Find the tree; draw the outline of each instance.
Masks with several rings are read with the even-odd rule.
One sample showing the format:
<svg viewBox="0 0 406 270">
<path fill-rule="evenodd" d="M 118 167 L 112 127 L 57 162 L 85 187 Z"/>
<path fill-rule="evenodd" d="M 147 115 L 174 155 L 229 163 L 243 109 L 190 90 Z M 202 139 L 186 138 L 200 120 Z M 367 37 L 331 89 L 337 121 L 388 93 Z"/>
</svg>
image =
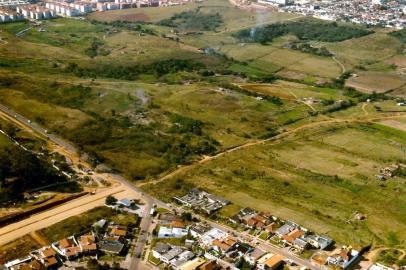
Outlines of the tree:
<svg viewBox="0 0 406 270">
<path fill-rule="evenodd" d="M 107 196 L 105 201 L 106 205 L 113 205 L 117 203 L 117 199 L 113 196 L 109 195 L 110 196 Z"/>
<path fill-rule="evenodd" d="M 189 212 L 183 212 L 181 215 L 182 220 L 187 221 L 192 221 L 192 214 Z"/>
</svg>

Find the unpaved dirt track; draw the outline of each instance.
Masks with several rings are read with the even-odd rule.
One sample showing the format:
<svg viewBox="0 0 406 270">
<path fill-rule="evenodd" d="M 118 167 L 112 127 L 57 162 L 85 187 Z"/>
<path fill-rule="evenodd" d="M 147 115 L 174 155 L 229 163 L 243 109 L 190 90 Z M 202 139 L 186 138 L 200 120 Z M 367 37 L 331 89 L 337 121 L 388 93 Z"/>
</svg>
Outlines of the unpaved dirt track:
<svg viewBox="0 0 406 270">
<path fill-rule="evenodd" d="M 119 185 L 119 186 L 104 190 L 94 195 L 88 195 L 41 213 L 32 216 L 24 220 L 9 225 L 4 227 L 0 228 L 0 246 L 19 238 L 34 231 L 40 230 L 72 216 L 78 215 L 98 206 L 104 205 L 105 199 L 108 195 L 113 195 L 119 199 L 129 197 L 133 195 L 130 190 L 125 190 L 123 186 Z"/>
<path fill-rule="evenodd" d="M 401 118 L 405 118 L 406 114 L 400 114 L 396 115 L 392 115 L 360 119 L 353 119 L 355 118 L 347 119 L 330 119 L 314 122 L 297 127 L 284 132 L 274 137 L 268 139 L 252 141 L 230 149 L 225 150 L 215 155 L 211 156 L 205 156 L 201 159 L 189 165 L 182 166 L 160 178 L 145 182 L 139 183 L 137 186 L 141 187 L 147 184 L 156 184 L 173 177 L 181 173 L 189 170 L 197 166 L 218 158 L 226 154 L 243 149 L 253 146 L 263 144 L 270 142 L 277 143 L 281 140 L 290 135 L 293 135 L 304 130 L 323 125 L 327 124 L 340 123 L 362 123 L 378 121 L 383 120 L 391 120 Z"/>
</svg>

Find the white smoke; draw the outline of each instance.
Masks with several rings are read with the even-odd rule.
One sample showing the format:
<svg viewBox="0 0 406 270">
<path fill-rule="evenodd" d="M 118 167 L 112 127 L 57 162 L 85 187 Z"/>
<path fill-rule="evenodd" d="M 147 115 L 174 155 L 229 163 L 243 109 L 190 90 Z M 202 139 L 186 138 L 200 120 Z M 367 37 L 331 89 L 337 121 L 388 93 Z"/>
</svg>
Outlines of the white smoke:
<svg viewBox="0 0 406 270">
<path fill-rule="evenodd" d="M 263 10 L 256 10 L 256 26 L 252 28 L 251 27 L 250 34 L 251 38 L 253 38 L 257 30 L 257 28 L 264 26 L 267 19 L 269 15 L 269 13 Z"/>
<path fill-rule="evenodd" d="M 149 102 L 149 98 L 145 93 L 145 91 L 141 88 L 137 88 L 135 91 L 135 96 L 141 101 L 143 105 L 147 104 Z"/>
</svg>

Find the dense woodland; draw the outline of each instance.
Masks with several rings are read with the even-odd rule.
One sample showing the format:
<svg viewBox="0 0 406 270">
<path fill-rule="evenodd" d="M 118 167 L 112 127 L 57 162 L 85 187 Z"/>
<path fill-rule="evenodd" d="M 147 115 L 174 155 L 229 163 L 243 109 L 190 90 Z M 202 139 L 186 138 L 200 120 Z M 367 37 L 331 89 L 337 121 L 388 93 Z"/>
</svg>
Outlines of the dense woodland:
<svg viewBox="0 0 406 270">
<path fill-rule="evenodd" d="M 0 149 L 0 203 L 5 203 L 12 200 L 14 201 L 22 198 L 24 192 L 44 186 L 66 181 L 65 177 L 59 175 L 57 171 L 50 165 L 46 159 L 41 159 L 31 152 L 25 151 L 18 147 L 13 145 L 11 145 Z"/>
<path fill-rule="evenodd" d="M 257 42 L 263 44 L 271 42 L 276 38 L 288 34 L 292 34 L 296 36 L 301 40 L 309 40 L 327 42 L 336 42 L 343 41 L 348 39 L 362 37 L 373 32 L 357 26 L 338 25 L 336 22 L 328 23 L 310 20 L 302 20 L 294 22 L 273 24 L 261 27 L 245 29 L 238 32 L 233 36 L 244 42 Z"/>
<path fill-rule="evenodd" d="M 223 22 L 222 18 L 219 13 L 213 14 L 207 14 L 201 13 L 198 8 L 196 11 L 187 11 L 176 14 L 171 17 L 171 18 L 160 21 L 160 25 L 176 28 L 179 31 L 215 31 Z"/>
</svg>

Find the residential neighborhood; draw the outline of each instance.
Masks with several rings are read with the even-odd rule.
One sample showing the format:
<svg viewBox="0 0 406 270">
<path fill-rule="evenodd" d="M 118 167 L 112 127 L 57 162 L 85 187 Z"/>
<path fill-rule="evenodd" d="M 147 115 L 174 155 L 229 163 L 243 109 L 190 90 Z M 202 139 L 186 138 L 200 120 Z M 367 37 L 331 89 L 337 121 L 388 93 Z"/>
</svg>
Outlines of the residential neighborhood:
<svg viewBox="0 0 406 270">
<path fill-rule="evenodd" d="M 78 269 L 79 266 L 86 267 L 86 260 L 93 258 L 97 259 L 106 254 L 114 256 L 125 256 L 127 253 L 133 238 L 133 228 L 126 227 L 107 220 L 100 220 L 91 227 L 88 232 L 82 235 L 73 235 L 53 243 L 49 246 L 45 246 L 37 250 L 32 251 L 28 256 L 14 260 L 8 262 L 4 265 L 5 269 L 14 270 L 37 269 L 35 270 L 46 269 Z"/>
</svg>

